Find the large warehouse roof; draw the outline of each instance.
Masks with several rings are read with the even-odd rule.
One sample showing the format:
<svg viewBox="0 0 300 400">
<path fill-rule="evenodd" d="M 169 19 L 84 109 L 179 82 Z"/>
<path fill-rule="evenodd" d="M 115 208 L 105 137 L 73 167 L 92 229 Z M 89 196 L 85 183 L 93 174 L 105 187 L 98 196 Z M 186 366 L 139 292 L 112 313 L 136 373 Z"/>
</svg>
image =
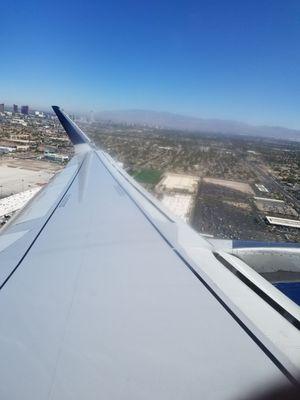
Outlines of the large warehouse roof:
<svg viewBox="0 0 300 400">
<path fill-rule="evenodd" d="M 271 224 L 276 225 L 286 226 L 289 227 L 300 228 L 300 220 L 296 220 L 290 219 L 280 218 L 276 217 L 266 216 L 267 221 Z"/>
</svg>

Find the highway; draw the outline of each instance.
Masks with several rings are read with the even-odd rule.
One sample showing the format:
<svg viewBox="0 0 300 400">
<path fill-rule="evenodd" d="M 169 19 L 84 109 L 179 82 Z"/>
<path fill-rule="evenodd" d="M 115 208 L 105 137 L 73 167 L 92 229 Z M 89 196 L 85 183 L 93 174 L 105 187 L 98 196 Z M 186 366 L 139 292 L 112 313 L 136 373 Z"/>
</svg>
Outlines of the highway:
<svg viewBox="0 0 300 400">
<path fill-rule="evenodd" d="M 289 200 L 296 209 L 297 207 L 297 211 L 300 212 L 300 201 L 287 191 L 282 184 L 278 182 L 275 178 L 263 169 L 263 167 L 253 162 L 248 162 L 249 168 L 250 169 L 256 174 L 260 181 L 262 183 L 266 186 L 268 190 L 273 191 L 279 192 L 283 195 L 285 199 Z"/>
</svg>

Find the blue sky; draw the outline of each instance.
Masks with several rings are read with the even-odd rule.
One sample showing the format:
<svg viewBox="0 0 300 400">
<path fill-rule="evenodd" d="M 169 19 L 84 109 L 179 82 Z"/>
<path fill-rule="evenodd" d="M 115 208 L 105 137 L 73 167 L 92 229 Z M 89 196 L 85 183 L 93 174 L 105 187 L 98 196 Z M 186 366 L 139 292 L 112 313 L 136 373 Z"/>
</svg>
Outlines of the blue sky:
<svg viewBox="0 0 300 400">
<path fill-rule="evenodd" d="M 284 0 L 168 1 L 105 1 L 78 0 L 68 1 L 15 1 L 0 4 L 0 101 L 23 103 L 46 108 L 53 104 L 60 104 L 67 110 L 101 110 L 135 108 L 168 111 L 204 117 L 235 119 L 253 123 L 281 125 L 300 129 L 300 0 Z"/>
</svg>

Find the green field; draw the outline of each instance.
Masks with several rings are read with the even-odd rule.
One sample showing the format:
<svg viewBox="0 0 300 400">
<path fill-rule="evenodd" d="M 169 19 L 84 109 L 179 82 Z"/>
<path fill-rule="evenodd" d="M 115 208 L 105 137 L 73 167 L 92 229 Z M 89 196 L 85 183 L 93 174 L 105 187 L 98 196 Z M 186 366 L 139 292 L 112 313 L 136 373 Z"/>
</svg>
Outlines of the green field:
<svg viewBox="0 0 300 400">
<path fill-rule="evenodd" d="M 145 169 L 144 170 L 138 171 L 133 174 L 133 177 L 138 181 L 142 183 L 145 183 L 154 185 L 158 183 L 160 179 L 162 174 L 159 170 Z"/>
</svg>

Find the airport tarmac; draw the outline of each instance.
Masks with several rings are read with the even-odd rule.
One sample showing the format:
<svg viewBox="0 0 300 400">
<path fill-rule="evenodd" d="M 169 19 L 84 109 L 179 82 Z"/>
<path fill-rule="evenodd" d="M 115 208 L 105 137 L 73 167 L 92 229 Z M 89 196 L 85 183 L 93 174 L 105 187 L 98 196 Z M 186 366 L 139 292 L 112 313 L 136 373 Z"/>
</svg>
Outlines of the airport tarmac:
<svg viewBox="0 0 300 400">
<path fill-rule="evenodd" d="M 33 187 L 45 185 L 57 171 L 61 169 L 61 165 L 55 164 L 40 160 L 16 159 L 7 159 L 5 158 L 0 161 L 0 198 L 6 197 L 24 191 Z"/>
</svg>

